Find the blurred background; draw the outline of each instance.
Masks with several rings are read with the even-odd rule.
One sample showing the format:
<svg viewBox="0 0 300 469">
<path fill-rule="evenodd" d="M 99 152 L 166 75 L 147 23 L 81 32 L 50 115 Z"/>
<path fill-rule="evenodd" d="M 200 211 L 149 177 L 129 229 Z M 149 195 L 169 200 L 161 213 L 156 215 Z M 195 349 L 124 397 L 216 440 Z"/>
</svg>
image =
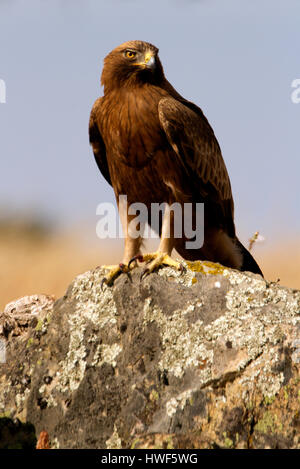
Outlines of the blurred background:
<svg viewBox="0 0 300 469">
<path fill-rule="evenodd" d="M 209 120 L 219 141 L 232 183 L 238 235 L 245 246 L 257 230 L 265 240 L 254 245 L 252 252 L 268 279 L 293 288 L 300 288 L 300 211 L 299 180 L 300 168 L 299 139 L 300 105 L 292 102 L 292 81 L 300 77 L 299 47 L 300 41 L 300 0 L 166 0 L 73 0 L 0 0 L 0 79 L 6 83 L 6 103 L 0 103 L 0 311 L 8 301 L 24 295 L 43 293 L 61 296 L 75 275 L 104 263 L 115 263 L 121 261 L 123 241 L 101 240 L 96 237 L 96 206 L 102 202 L 114 202 L 113 192 L 98 171 L 88 141 L 88 124 L 90 109 L 95 99 L 102 94 L 100 76 L 103 59 L 109 51 L 124 41 L 138 38 L 152 43 L 158 47 L 167 78 L 182 95 L 200 106 Z"/>
</svg>

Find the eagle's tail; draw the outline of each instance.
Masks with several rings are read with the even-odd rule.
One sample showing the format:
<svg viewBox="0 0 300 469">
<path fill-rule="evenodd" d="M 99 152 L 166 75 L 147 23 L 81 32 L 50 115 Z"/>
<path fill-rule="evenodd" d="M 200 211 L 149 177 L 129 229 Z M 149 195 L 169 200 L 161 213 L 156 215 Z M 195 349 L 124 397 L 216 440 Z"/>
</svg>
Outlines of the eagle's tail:
<svg viewBox="0 0 300 469">
<path fill-rule="evenodd" d="M 255 260 L 248 250 L 244 247 L 242 243 L 236 237 L 236 244 L 240 251 L 241 251 L 243 258 L 242 266 L 240 268 L 241 271 L 249 271 L 256 274 L 260 274 L 263 278 L 263 274 L 260 268 Z"/>
</svg>

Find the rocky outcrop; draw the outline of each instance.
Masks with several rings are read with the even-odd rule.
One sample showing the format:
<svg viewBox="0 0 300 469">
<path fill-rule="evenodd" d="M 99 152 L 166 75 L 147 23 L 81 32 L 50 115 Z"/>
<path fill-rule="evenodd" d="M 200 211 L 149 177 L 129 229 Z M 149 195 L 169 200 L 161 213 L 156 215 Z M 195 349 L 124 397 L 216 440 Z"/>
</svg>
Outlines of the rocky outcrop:
<svg viewBox="0 0 300 469">
<path fill-rule="evenodd" d="M 43 296 L 29 297 L 10 304 L 0 316 L 1 341 L 6 345 L 5 363 L 0 364 L 0 423 L 4 419 L 34 426 L 37 437 L 42 430 L 49 433 L 51 448 L 300 448 L 300 442 L 300 292 L 267 282 L 257 275 L 242 273 L 206 261 L 186 264 L 187 271 L 183 274 L 166 267 L 140 281 L 140 268 L 133 271 L 131 279 L 125 273 L 117 279 L 113 287 L 100 288 L 104 272 L 101 268 L 79 275 L 70 286 L 64 297 L 55 302 L 52 298 Z"/>
</svg>

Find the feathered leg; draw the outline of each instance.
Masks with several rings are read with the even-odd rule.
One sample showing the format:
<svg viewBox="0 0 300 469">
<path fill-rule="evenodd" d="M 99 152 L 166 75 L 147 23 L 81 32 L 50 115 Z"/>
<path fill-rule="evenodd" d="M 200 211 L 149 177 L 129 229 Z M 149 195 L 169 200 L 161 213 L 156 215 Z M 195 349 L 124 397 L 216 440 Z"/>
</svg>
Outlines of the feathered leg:
<svg viewBox="0 0 300 469">
<path fill-rule="evenodd" d="M 138 256 L 140 252 L 140 248 L 142 243 L 142 236 L 135 237 L 131 236 L 128 228 L 130 224 L 130 221 L 135 217 L 128 215 L 127 204 L 119 203 L 118 208 L 123 230 L 125 234 L 125 243 L 123 259 L 121 263 L 117 265 L 107 265 L 102 266 L 109 271 L 102 281 L 102 287 L 104 283 L 108 285 L 112 285 L 115 279 L 122 273 L 128 274 L 137 264 L 136 262 L 130 262 L 134 256 Z"/>
<path fill-rule="evenodd" d="M 130 261 L 128 265 L 130 267 L 132 262 L 136 262 L 137 260 L 140 262 L 145 262 L 149 265 L 144 270 L 141 275 L 141 280 L 155 270 L 161 266 L 169 266 L 178 270 L 183 271 L 184 269 L 183 265 L 179 262 L 171 258 L 171 254 L 174 247 L 174 213 L 167 205 L 163 218 L 161 237 L 160 243 L 157 252 L 134 256 Z"/>
</svg>

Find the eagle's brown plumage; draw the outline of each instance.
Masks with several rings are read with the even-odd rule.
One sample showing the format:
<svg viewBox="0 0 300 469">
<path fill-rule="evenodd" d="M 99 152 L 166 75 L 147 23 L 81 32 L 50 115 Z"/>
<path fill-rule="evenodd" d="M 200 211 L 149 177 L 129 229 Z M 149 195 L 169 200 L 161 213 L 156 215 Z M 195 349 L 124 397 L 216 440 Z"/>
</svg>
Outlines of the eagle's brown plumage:
<svg viewBox="0 0 300 469">
<path fill-rule="evenodd" d="M 261 273 L 257 263 L 236 237 L 234 222 L 234 206 L 229 178 L 219 145 L 212 129 L 200 108 L 181 97 L 166 79 L 158 54 L 158 49 L 149 43 L 138 41 L 131 41 L 121 45 L 115 49 L 105 58 L 101 81 L 104 86 L 104 96 L 96 100 L 91 113 L 89 130 L 90 140 L 98 166 L 104 177 L 113 187 L 117 200 L 120 194 L 127 194 L 128 203 L 143 202 L 150 210 L 150 204 L 154 202 L 163 203 L 205 202 L 205 234 L 204 243 L 201 249 L 185 249 L 185 238 L 164 240 L 162 230 L 159 251 L 170 255 L 174 247 L 187 260 L 208 260 L 221 263 L 229 267 Z M 129 260 L 140 252 L 141 239 L 135 240 L 126 232 L 125 249 L 123 264 L 128 264 Z M 120 213 L 122 219 L 130 220 L 128 214 Z"/>
</svg>

